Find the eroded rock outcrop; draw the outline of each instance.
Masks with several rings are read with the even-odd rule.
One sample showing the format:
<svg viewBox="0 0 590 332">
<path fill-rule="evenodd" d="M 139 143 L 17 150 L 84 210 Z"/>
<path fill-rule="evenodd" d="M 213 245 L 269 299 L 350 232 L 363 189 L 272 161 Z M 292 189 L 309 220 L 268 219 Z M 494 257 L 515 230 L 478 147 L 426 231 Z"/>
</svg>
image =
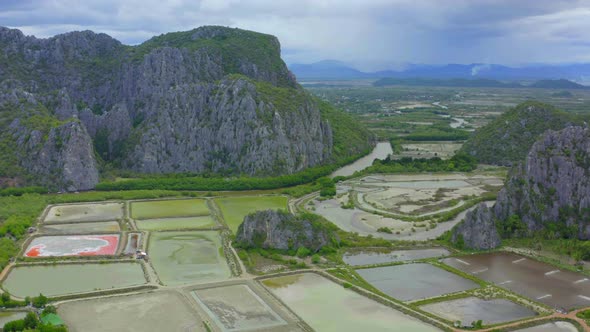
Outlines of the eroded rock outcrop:
<svg viewBox="0 0 590 332">
<path fill-rule="evenodd" d="M 36 95 L 26 91 L 18 83 L 5 81 L 0 87 L 0 107 L 0 123 L 4 130 L 0 134 L 2 161 L 2 176 L 13 176 L 25 174 L 34 174 L 36 178 L 34 183 L 43 185 L 54 190 L 67 191 L 88 190 L 93 188 L 98 182 L 98 166 L 95 159 L 92 139 L 82 124 L 74 117 L 59 119 L 51 115 L 49 111 L 40 103 Z"/>
<path fill-rule="evenodd" d="M 452 238 L 455 243 L 462 238 L 466 247 L 478 249 L 488 249 L 498 245 L 497 234 L 492 230 L 493 226 L 509 232 L 505 236 L 530 235 L 540 232 L 547 237 L 577 238 L 586 240 L 590 239 L 590 131 L 589 127 L 571 126 L 559 131 L 549 130 L 538 140 L 533 145 L 524 162 L 511 170 L 504 188 L 500 191 L 495 205 L 490 209 L 481 205 L 475 210 L 468 214 L 464 222 L 453 230 Z"/>
<path fill-rule="evenodd" d="M 256 213 L 246 216 L 243 222 L 238 229 L 235 243 L 238 246 L 270 249 L 289 250 L 304 247 L 314 252 L 318 251 L 323 247 L 331 244 L 333 240 L 337 241 L 335 235 L 326 227 L 322 227 L 321 222 L 314 222 L 299 216 L 295 216 L 286 212 L 270 210 L 256 212 Z"/>
<path fill-rule="evenodd" d="M 548 229 L 557 233 L 556 235 L 575 237 L 581 239 L 590 239 L 590 131 L 587 127 L 573 126 L 560 131 L 549 131 L 539 140 L 533 146 L 524 163 L 512 170 L 505 187 L 500 191 L 494 210 L 497 219 L 504 220 L 513 215 L 518 215 L 527 228 L 531 232 Z"/>
<path fill-rule="evenodd" d="M 464 221 L 457 225 L 453 231 L 452 238 L 452 242 L 461 247 L 480 250 L 484 250 L 496 248 L 500 245 L 501 241 L 496 225 L 494 215 L 490 208 L 485 203 L 481 203 L 474 209 L 466 214 Z"/>
</svg>

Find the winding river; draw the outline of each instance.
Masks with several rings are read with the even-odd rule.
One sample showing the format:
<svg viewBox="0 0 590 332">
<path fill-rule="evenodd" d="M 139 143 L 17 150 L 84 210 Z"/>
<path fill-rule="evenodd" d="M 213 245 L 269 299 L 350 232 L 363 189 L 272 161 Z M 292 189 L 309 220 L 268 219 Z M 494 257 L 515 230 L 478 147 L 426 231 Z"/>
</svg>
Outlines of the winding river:
<svg viewBox="0 0 590 332">
<path fill-rule="evenodd" d="M 359 171 L 371 166 L 374 160 L 377 159 L 383 160 L 389 155 L 393 153 L 393 151 L 390 142 L 378 142 L 372 152 L 368 155 L 357 160 L 351 164 L 342 167 L 332 173 L 330 177 L 343 176 L 348 176 L 353 175 L 357 171 Z"/>
</svg>

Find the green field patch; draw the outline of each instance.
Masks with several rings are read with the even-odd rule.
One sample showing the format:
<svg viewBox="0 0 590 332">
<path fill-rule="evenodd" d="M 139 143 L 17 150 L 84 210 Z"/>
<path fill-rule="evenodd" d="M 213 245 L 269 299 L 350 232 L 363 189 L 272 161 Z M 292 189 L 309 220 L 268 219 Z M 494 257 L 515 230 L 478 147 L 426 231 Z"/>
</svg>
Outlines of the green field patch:
<svg viewBox="0 0 590 332">
<path fill-rule="evenodd" d="M 211 216 L 199 216 L 195 217 L 164 218 L 154 219 L 136 220 L 137 227 L 141 230 L 150 231 L 172 230 L 193 229 L 199 229 L 215 227 L 217 224 Z"/>
<path fill-rule="evenodd" d="M 242 222 L 245 216 L 254 212 L 269 209 L 287 209 L 287 197 L 283 196 L 242 196 L 238 197 L 228 197 L 214 199 L 220 208 L 224 219 L 229 228 L 235 233 Z"/>
<path fill-rule="evenodd" d="M 23 298 L 27 296 L 37 296 L 41 293 L 47 296 L 57 296 L 112 289 L 143 285 L 146 281 L 142 267 L 137 263 L 114 263 L 110 264 L 75 264 L 18 266 L 12 269 L 1 287 L 12 295 Z"/>
<path fill-rule="evenodd" d="M 209 215 L 209 210 L 205 200 L 201 199 L 188 199 L 184 200 L 171 200 L 147 201 L 131 202 L 131 214 L 133 219 L 152 219 L 163 218 L 184 217 Z"/>
</svg>

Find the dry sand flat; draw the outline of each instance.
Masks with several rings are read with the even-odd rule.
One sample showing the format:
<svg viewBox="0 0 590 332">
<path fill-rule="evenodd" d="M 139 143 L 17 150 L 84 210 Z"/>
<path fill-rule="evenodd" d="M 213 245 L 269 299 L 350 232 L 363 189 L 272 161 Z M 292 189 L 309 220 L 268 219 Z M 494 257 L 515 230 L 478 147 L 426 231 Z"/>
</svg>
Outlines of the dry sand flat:
<svg viewBox="0 0 590 332">
<path fill-rule="evenodd" d="M 134 295 L 127 295 L 87 300 L 74 301 L 61 304 L 58 308 L 58 313 L 63 319 L 71 332 L 89 332 L 120 331 L 133 332 L 156 331 L 206 331 L 201 319 L 181 294 L 173 291 L 160 291 L 156 292 Z"/>
<path fill-rule="evenodd" d="M 362 235 L 371 235 L 387 239 L 400 240 L 424 240 L 433 239 L 450 229 L 464 218 L 466 211 L 459 213 L 452 219 L 441 223 L 430 225 L 428 220 L 417 222 L 402 220 L 407 217 L 415 217 L 428 218 L 459 208 L 468 202 L 467 197 L 479 196 L 488 192 L 490 186 L 500 187 L 503 183 L 502 179 L 495 176 L 485 175 L 471 175 L 460 173 L 446 174 L 372 175 L 339 183 L 337 187 L 338 197 L 327 200 L 312 200 L 304 207 L 321 215 L 345 231 L 356 232 Z M 356 207 L 352 209 L 345 209 L 340 206 L 350 202 L 350 194 L 354 195 Z M 390 228 L 392 234 L 377 232 L 380 227 Z"/>
<path fill-rule="evenodd" d="M 80 222 L 111 221 L 123 218 L 123 203 L 92 203 L 88 204 L 82 204 L 60 205 L 52 206 L 49 210 L 44 220 L 44 223 L 57 223 Z"/>
<path fill-rule="evenodd" d="M 472 210 L 476 207 L 472 207 L 458 214 L 453 219 L 437 224 L 435 228 L 427 229 L 424 227 L 414 227 L 414 223 L 397 219 L 382 216 L 366 212 L 357 208 L 349 209 L 343 209 L 338 199 L 332 199 L 323 201 L 314 201 L 315 212 L 333 223 L 341 229 L 351 232 L 356 232 L 364 236 L 370 235 L 381 238 L 393 240 L 412 240 L 423 241 L 436 238 L 452 228 L 464 218 L 467 212 Z M 381 227 L 387 227 L 392 230 L 392 234 L 385 233 L 376 231 Z M 485 202 L 489 206 L 493 205 L 493 201 Z"/>
<path fill-rule="evenodd" d="M 444 212 L 460 206 L 465 197 L 480 196 L 488 191 L 488 186 L 494 186 L 498 187 L 503 184 L 501 179 L 491 176 L 470 176 L 462 174 L 422 174 L 418 177 L 414 175 L 378 175 L 365 177 L 358 180 L 351 180 L 346 185 L 358 192 L 357 196 L 359 204 L 364 209 L 400 214 L 425 215 Z M 360 191 L 359 188 L 369 188 L 374 189 Z"/>
</svg>

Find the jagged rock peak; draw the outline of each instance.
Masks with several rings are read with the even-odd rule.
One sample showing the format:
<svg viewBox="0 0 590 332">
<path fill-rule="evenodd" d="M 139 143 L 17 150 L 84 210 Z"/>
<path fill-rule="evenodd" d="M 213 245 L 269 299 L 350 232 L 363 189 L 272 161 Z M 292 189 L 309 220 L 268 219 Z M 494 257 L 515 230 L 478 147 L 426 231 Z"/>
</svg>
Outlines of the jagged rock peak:
<svg viewBox="0 0 590 332">
<path fill-rule="evenodd" d="M 287 212 L 269 210 L 256 212 L 245 217 L 243 222 L 238 229 L 236 239 L 236 245 L 244 247 L 250 247 L 272 249 L 288 250 L 292 249 L 296 250 L 301 247 L 305 247 L 313 252 L 317 252 L 323 247 L 330 244 L 335 237 L 327 228 L 319 226 L 318 222 L 313 222 L 307 219 L 293 215 Z"/>
</svg>

